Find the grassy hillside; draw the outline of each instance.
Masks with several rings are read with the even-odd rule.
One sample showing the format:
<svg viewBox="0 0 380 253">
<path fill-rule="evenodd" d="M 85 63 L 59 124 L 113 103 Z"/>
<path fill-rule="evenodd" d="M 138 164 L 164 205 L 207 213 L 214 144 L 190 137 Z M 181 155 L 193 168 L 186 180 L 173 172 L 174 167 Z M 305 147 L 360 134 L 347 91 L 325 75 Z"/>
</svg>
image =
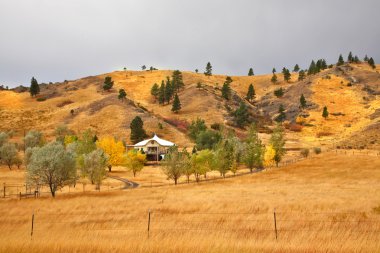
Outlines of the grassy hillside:
<svg viewBox="0 0 380 253">
<path fill-rule="evenodd" d="M 233 94 L 231 101 L 225 101 L 221 96 L 221 88 L 226 77 L 222 75 L 207 76 L 190 72 L 183 72 L 185 88 L 178 93 L 183 107 L 179 114 L 171 113 L 171 105 L 160 106 L 150 94 L 150 89 L 154 83 L 160 84 L 167 76 L 171 76 L 172 71 L 159 70 L 155 71 L 119 71 L 62 83 L 41 86 L 40 102 L 30 97 L 28 93 L 16 93 L 12 91 L 0 91 L 0 130 L 16 130 L 16 137 L 21 137 L 24 131 L 35 129 L 43 130 L 50 139 L 56 126 L 65 123 L 77 133 L 91 127 L 100 135 L 112 135 L 129 141 L 129 124 L 136 115 L 142 116 L 148 134 L 156 133 L 163 137 L 174 141 L 181 146 L 191 147 L 193 145 L 186 135 L 182 126 L 188 124 L 197 117 L 205 119 L 207 124 L 219 123 L 235 129 L 238 133 L 244 134 L 244 129 L 234 128 L 231 113 L 236 109 L 240 101 L 245 101 L 255 119 L 264 127 L 270 126 L 277 114 L 279 105 L 283 104 L 286 110 L 287 121 L 296 123 L 299 115 L 306 117 L 302 120 L 303 127 L 301 132 L 288 131 L 289 147 L 325 145 L 361 147 L 380 149 L 380 136 L 375 132 L 379 123 L 380 91 L 379 82 L 380 74 L 365 64 L 351 64 L 326 70 L 316 75 L 307 77 L 302 83 L 297 81 L 297 74 L 293 73 L 292 80 L 288 83 L 283 81 L 282 74 L 278 74 L 279 83 L 275 84 L 270 83 L 271 75 L 253 76 L 234 76 L 232 84 Z M 248 87 L 252 82 L 258 96 L 252 105 L 244 100 Z M 114 87 L 110 92 L 102 91 L 102 84 L 106 76 L 111 76 L 115 82 Z M 304 110 L 299 109 L 299 97 L 303 93 L 310 106 Z M 127 91 L 127 101 L 119 101 L 117 97 L 120 87 Z M 273 91 L 281 87 L 285 90 L 285 95 L 281 98 L 274 97 Z M 331 115 L 326 121 L 322 117 L 322 108 L 326 105 Z M 360 138 L 364 135 L 370 135 L 371 141 Z M 198 81 L 204 84 L 200 90 L 196 86 Z M 159 123 L 163 124 L 163 129 L 159 129 Z M 74 114 L 69 114 L 72 109 Z M 168 124 L 164 122 L 175 122 Z"/>
</svg>

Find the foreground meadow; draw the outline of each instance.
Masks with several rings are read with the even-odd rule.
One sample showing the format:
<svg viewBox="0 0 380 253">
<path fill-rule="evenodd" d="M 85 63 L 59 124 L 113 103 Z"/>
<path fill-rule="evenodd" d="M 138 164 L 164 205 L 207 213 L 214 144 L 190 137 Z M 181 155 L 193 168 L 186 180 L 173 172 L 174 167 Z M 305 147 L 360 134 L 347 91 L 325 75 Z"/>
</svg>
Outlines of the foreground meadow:
<svg viewBox="0 0 380 253">
<path fill-rule="evenodd" d="M 325 153 L 279 169 L 271 169 L 255 174 L 196 184 L 137 189 L 113 192 L 65 195 L 59 196 L 55 199 L 49 198 L 18 200 L 12 199 L 0 200 L 0 252 L 179 252 L 380 252 L 380 160 L 378 156 Z M 35 214 L 33 235 L 31 236 L 31 213 Z M 276 212 L 277 240 L 274 223 L 274 208 Z M 151 221 L 148 235 L 148 214 L 151 210 Z"/>
</svg>

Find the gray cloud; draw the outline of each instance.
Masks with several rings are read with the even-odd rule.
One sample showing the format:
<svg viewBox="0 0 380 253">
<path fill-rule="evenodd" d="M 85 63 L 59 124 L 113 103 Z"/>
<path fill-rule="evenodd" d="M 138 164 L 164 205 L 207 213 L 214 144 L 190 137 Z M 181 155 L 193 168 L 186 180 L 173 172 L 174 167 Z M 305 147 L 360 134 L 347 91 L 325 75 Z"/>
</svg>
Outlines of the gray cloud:
<svg viewBox="0 0 380 253">
<path fill-rule="evenodd" d="M 0 0 L 0 83 L 9 85 L 28 84 L 31 77 L 35 76 L 40 82 L 59 81 L 97 74 L 120 69 L 125 66 L 129 69 L 140 69 L 140 65 L 154 66 L 162 69 L 203 70 L 207 61 L 211 61 L 215 73 L 224 73 L 232 75 L 246 75 L 249 67 L 253 67 L 256 73 L 269 73 L 274 65 L 278 70 L 284 66 L 292 67 L 297 63 L 306 68 L 312 59 L 326 58 L 328 62 L 335 63 L 340 52 L 346 56 L 350 50 L 362 57 L 367 53 L 380 61 L 380 51 L 378 47 L 380 40 L 380 17 L 378 13 L 380 2 L 376 0 L 351 1 L 335 0 L 308 1 L 302 0 L 279 1 L 241 0 L 195 0 L 189 1 L 167 0 L 148 1 L 134 0 L 110 0 L 106 1 L 76 0 Z"/>
</svg>

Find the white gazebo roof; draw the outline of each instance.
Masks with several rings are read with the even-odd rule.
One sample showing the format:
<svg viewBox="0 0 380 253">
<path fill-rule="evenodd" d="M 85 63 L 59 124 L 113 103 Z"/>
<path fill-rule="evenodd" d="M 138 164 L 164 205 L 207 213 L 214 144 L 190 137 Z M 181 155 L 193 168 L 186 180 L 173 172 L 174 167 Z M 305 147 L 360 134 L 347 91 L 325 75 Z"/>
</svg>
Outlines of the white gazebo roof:
<svg viewBox="0 0 380 253">
<path fill-rule="evenodd" d="M 153 138 L 145 140 L 142 141 L 134 145 L 134 147 L 138 147 L 147 146 L 145 145 L 151 141 L 156 141 L 159 145 L 168 147 L 172 146 L 176 145 L 175 144 L 171 142 L 160 138 L 155 134 Z"/>
</svg>

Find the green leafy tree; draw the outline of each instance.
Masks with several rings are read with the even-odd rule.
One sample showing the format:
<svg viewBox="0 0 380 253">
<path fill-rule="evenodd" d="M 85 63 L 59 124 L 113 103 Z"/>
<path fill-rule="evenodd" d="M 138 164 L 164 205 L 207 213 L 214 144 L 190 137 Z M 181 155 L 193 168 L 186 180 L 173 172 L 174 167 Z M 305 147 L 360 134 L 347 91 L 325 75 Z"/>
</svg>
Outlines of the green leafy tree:
<svg viewBox="0 0 380 253">
<path fill-rule="evenodd" d="M 344 60 L 342 55 L 340 54 L 337 64 L 337 66 L 340 66 L 344 64 Z"/>
<path fill-rule="evenodd" d="M 138 116 L 136 116 L 132 121 L 130 125 L 131 131 L 130 139 L 133 143 L 137 143 L 143 140 L 147 137 L 147 135 L 143 127 L 143 123 L 142 119 Z"/>
<path fill-rule="evenodd" d="M 279 164 L 279 163 L 282 159 L 282 157 L 286 154 L 285 143 L 285 138 L 284 129 L 278 124 L 275 129 L 274 129 L 269 141 L 275 152 L 274 156 L 274 160 L 276 163 L 277 168 Z"/>
<path fill-rule="evenodd" d="M 108 91 L 112 89 L 114 82 L 113 80 L 112 82 L 112 77 L 108 76 L 106 76 L 104 81 L 103 88 L 106 91 Z"/>
<path fill-rule="evenodd" d="M 323 110 L 322 115 L 326 120 L 327 118 L 329 115 L 329 114 L 328 110 L 326 106 L 324 106 Z"/>
<path fill-rule="evenodd" d="M 68 128 L 67 125 L 63 124 L 62 124 L 58 126 L 57 127 L 55 130 L 56 141 L 62 143 L 63 145 L 66 136 L 72 135 L 74 134 L 73 131 Z"/>
<path fill-rule="evenodd" d="M 184 173 L 184 157 L 181 152 L 178 151 L 178 146 L 174 146 L 170 148 L 168 152 L 165 156 L 165 158 L 161 163 L 164 174 L 166 175 L 168 179 L 172 179 L 174 182 L 176 186 L 177 184 L 179 179 Z"/>
<path fill-rule="evenodd" d="M 296 72 L 298 72 L 300 69 L 299 65 L 297 63 L 294 67 L 293 71 Z"/>
<path fill-rule="evenodd" d="M 74 154 L 70 152 L 65 150 L 64 146 L 60 143 L 56 142 L 52 142 L 42 147 L 37 147 L 32 149 L 33 151 L 30 157 L 29 162 L 27 166 L 27 182 L 31 183 L 35 185 L 47 184 L 50 188 L 51 194 L 54 198 L 57 190 L 58 190 L 66 185 L 73 183 L 76 179 L 76 170 Z"/>
<path fill-rule="evenodd" d="M 225 140 L 220 141 L 216 148 L 214 159 L 214 168 L 218 171 L 219 171 L 221 176 L 225 177 L 226 173 L 231 169 L 234 163 L 235 159 L 234 145 L 233 145 L 232 141 L 228 139 L 223 139 Z"/>
<path fill-rule="evenodd" d="M 306 109 L 307 103 L 307 102 L 303 94 L 302 94 L 300 98 L 300 107 L 304 109 L 305 107 Z"/>
<path fill-rule="evenodd" d="M 0 148 L 0 161 L 5 164 L 6 164 L 11 171 L 12 167 L 12 166 L 15 162 L 18 156 L 16 145 L 13 143 L 4 143 Z"/>
<path fill-rule="evenodd" d="M 299 72 L 298 81 L 303 81 L 305 78 L 305 72 L 306 71 L 302 70 L 300 71 Z"/>
<path fill-rule="evenodd" d="M 127 95 L 127 94 L 124 89 L 119 89 L 119 93 L 118 98 L 120 100 L 125 100 Z"/>
<path fill-rule="evenodd" d="M 181 104 L 179 98 L 177 94 L 175 94 L 175 95 L 172 107 L 172 111 L 176 113 L 178 113 L 179 112 L 181 108 Z"/>
<path fill-rule="evenodd" d="M 44 144 L 44 140 L 43 135 L 41 132 L 33 130 L 31 130 L 25 135 L 24 140 L 25 149 L 29 148 L 38 147 L 36 146 L 41 146 Z"/>
<path fill-rule="evenodd" d="M 108 163 L 108 156 L 101 149 L 97 149 L 88 154 L 85 154 L 83 160 L 83 167 L 81 168 L 82 176 L 88 177 L 88 178 L 91 182 L 91 183 L 96 185 L 96 189 L 100 189 L 101 181 L 105 178 L 107 165 Z"/>
<path fill-rule="evenodd" d="M 250 84 L 248 88 L 248 90 L 246 98 L 249 102 L 252 102 L 255 98 L 256 95 L 255 90 L 253 84 Z"/>
<path fill-rule="evenodd" d="M 195 69 L 195 73 L 198 73 L 200 71 L 197 69 Z"/>
<path fill-rule="evenodd" d="M 192 170 L 194 174 L 196 181 L 199 182 L 201 177 L 202 176 L 206 177 L 207 173 L 213 169 L 213 166 L 214 154 L 211 150 L 207 149 L 205 149 L 195 153 L 194 152 L 191 158 L 191 162 Z"/>
<path fill-rule="evenodd" d="M 212 130 L 205 130 L 203 131 L 202 131 L 198 134 L 195 143 L 196 141 L 196 149 L 199 150 L 209 149 L 213 149 L 222 138 L 221 134 L 219 132 Z"/>
<path fill-rule="evenodd" d="M 206 76 L 211 76 L 212 74 L 212 67 L 210 62 L 208 62 L 206 66 L 206 69 L 204 73 Z"/>
<path fill-rule="evenodd" d="M 285 110 L 283 105 L 281 104 L 280 104 L 278 112 L 279 114 L 276 118 L 275 120 L 278 122 L 283 122 L 286 118 Z"/>
<path fill-rule="evenodd" d="M 198 117 L 196 120 L 193 120 L 188 129 L 189 133 L 189 137 L 193 140 L 196 140 L 199 134 L 204 131 L 207 130 L 207 127 L 204 120 Z"/>
<path fill-rule="evenodd" d="M 34 77 L 32 77 L 31 82 L 30 91 L 30 95 L 33 97 L 40 93 L 40 89 L 39 85 L 37 81 Z"/>
<path fill-rule="evenodd" d="M 159 87 L 157 83 L 153 83 L 155 84 L 151 87 L 151 95 L 155 97 L 155 99 L 157 99 L 159 95 L 159 91 L 160 91 Z"/>
<path fill-rule="evenodd" d="M 4 132 L 0 132 L 0 147 L 6 143 L 7 143 L 9 139 L 9 135 L 8 134 Z"/>
<path fill-rule="evenodd" d="M 248 76 L 254 76 L 254 72 L 252 68 L 250 68 L 248 74 Z"/>
<path fill-rule="evenodd" d="M 249 119 L 250 113 L 249 115 L 248 109 L 244 102 L 241 102 L 239 106 L 235 112 L 234 113 L 234 119 L 237 126 L 242 128 L 249 123 Z"/>
<path fill-rule="evenodd" d="M 271 79 L 271 82 L 274 84 L 278 83 L 277 82 L 277 76 L 274 72 Z"/>
<path fill-rule="evenodd" d="M 244 153 L 244 157 L 243 157 L 245 165 L 249 168 L 251 172 L 253 172 L 253 168 L 261 169 L 263 168 L 263 164 L 265 151 L 265 147 L 260 139 L 258 135 L 258 132 L 255 124 L 252 124 L 249 129 L 248 136 L 246 140 L 245 150 Z"/>
</svg>

